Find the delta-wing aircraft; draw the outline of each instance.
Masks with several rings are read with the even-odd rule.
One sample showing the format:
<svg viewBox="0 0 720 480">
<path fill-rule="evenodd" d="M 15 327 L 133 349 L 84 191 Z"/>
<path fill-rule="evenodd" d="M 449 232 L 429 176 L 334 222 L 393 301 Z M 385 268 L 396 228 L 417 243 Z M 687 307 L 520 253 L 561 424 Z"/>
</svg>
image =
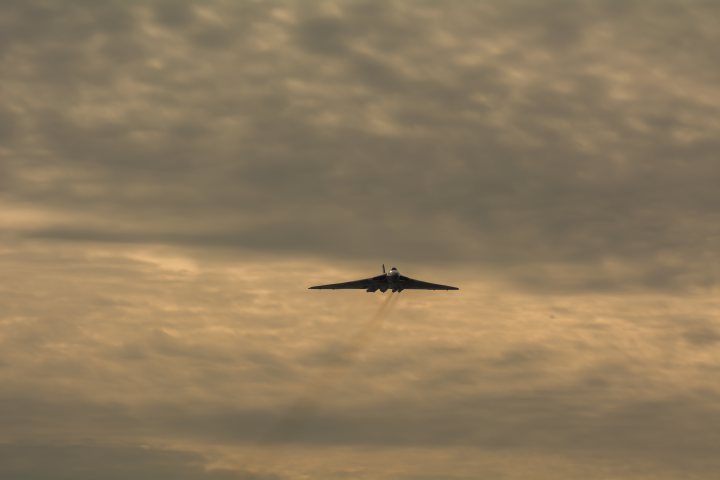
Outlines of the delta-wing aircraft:
<svg viewBox="0 0 720 480">
<path fill-rule="evenodd" d="M 456 287 L 431 283 L 417 280 L 401 275 L 396 267 L 392 267 L 388 273 L 383 263 L 383 274 L 370 278 L 347 282 L 308 287 L 311 289 L 363 289 L 369 292 L 374 292 L 379 290 L 384 293 L 388 290 L 395 292 L 400 292 L 406 289 L 423 290 L 460 290 Z"/>
</svg>

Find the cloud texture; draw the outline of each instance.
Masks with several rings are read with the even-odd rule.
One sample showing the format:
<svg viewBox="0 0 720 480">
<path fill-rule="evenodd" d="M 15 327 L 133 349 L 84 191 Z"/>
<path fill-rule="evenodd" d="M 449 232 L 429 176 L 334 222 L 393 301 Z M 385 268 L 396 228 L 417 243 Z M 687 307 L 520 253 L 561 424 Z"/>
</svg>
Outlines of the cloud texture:
<svg viewBox="0 0 720 480">
<path fill-rule="evenodd" d="M 591 1 L 427 2 L 36 1 L 5 1 L 0 8 L 0 265 L 5 277 L 0 286 L 0 476 L 11 478 L 375 479 L 484 478 L 711 479 L 719 469 L 720 392 L 713 381 L 720 365 L 716 291 L 720 83 L 718 5 L 713 1 Z M 382 261 L 397 264 L 408 276 L 461 286 L 459 295 L 404 293 L 381 327 L 358 348 L 353 343 L 383 300 L 360 292 L 307 292 L 308 285 L 369 276 Z"/>
</svg>

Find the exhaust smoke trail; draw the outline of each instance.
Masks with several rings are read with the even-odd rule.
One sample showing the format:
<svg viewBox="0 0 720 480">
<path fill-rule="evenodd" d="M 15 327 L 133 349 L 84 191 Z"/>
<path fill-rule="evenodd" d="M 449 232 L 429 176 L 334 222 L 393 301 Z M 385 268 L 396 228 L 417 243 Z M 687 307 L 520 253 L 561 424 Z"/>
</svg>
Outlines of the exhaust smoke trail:
<svg viewBox="0 0 720 480">
<path fill-rule="evenodd" d="M 281 417 L 261 443 L 270 443 L 297 438 L 303 427 L 318 409 L 320 396 L 326 396 L 329 390 L 341 383 L 350 368 L 354 364 L 358 354 L 369 345 L 372 340 L 381 330 L 384 321 L 397 304 L 399 295 L 391 293 L 389 297 L 385 299 L 378 309 L 361 327 L 354 335 L 337 349 L 332 364 L 328 365 L 307 385 L 305 393 L 298 397 Z"/>
<path fill-rule="evenodd" d="M 382 303 L 378 310 L 369 321 L 362 325 L 361 329 L 346 343 L 345 355 L 350 362 L 353 356 L 360 352 L 362 348 L 369 344 L 372 339 L 382 328 L 384 320 L 397 304 L 400 295 L 391 293 L 389 297 Z"/>
</svg>

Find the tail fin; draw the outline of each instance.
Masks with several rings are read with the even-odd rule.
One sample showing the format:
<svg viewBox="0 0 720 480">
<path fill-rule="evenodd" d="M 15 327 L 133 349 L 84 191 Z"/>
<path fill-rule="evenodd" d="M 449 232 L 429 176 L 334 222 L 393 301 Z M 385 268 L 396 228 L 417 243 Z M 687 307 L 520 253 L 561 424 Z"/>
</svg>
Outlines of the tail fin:
<svg viewBox="0 0 720 480">
<path fill-rule="evenodd" d="M 386 269 L 384 263 L 382 266 L 383 271 L 384 275 L 386 273 Z"/>
</svg>

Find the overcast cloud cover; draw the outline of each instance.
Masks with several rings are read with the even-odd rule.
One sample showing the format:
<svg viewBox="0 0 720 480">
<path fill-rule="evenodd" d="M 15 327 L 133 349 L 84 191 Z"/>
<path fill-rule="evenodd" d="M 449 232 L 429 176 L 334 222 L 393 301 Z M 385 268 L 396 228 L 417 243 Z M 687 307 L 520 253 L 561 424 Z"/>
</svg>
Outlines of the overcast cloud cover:
<svg viewBox="0 0 720 480">
<path fill-rule="evenodd" d="M 720 3 L 713 1 L 352 1 L 344 2 L 7 0 L 0 3 L 0 454 L 0 478 L 27 479 L 406 479 L 715 479 L 720 469 L 720 325 L 716 292 L 720 238 Z M 404 292 L 386 316 L 375 316 L 385 299 L 360 292 L 308 292 L 309 285 L 376 275 L 383 261 L 416 278 L 461 286 L 460 292 Z"/>
</svg>

